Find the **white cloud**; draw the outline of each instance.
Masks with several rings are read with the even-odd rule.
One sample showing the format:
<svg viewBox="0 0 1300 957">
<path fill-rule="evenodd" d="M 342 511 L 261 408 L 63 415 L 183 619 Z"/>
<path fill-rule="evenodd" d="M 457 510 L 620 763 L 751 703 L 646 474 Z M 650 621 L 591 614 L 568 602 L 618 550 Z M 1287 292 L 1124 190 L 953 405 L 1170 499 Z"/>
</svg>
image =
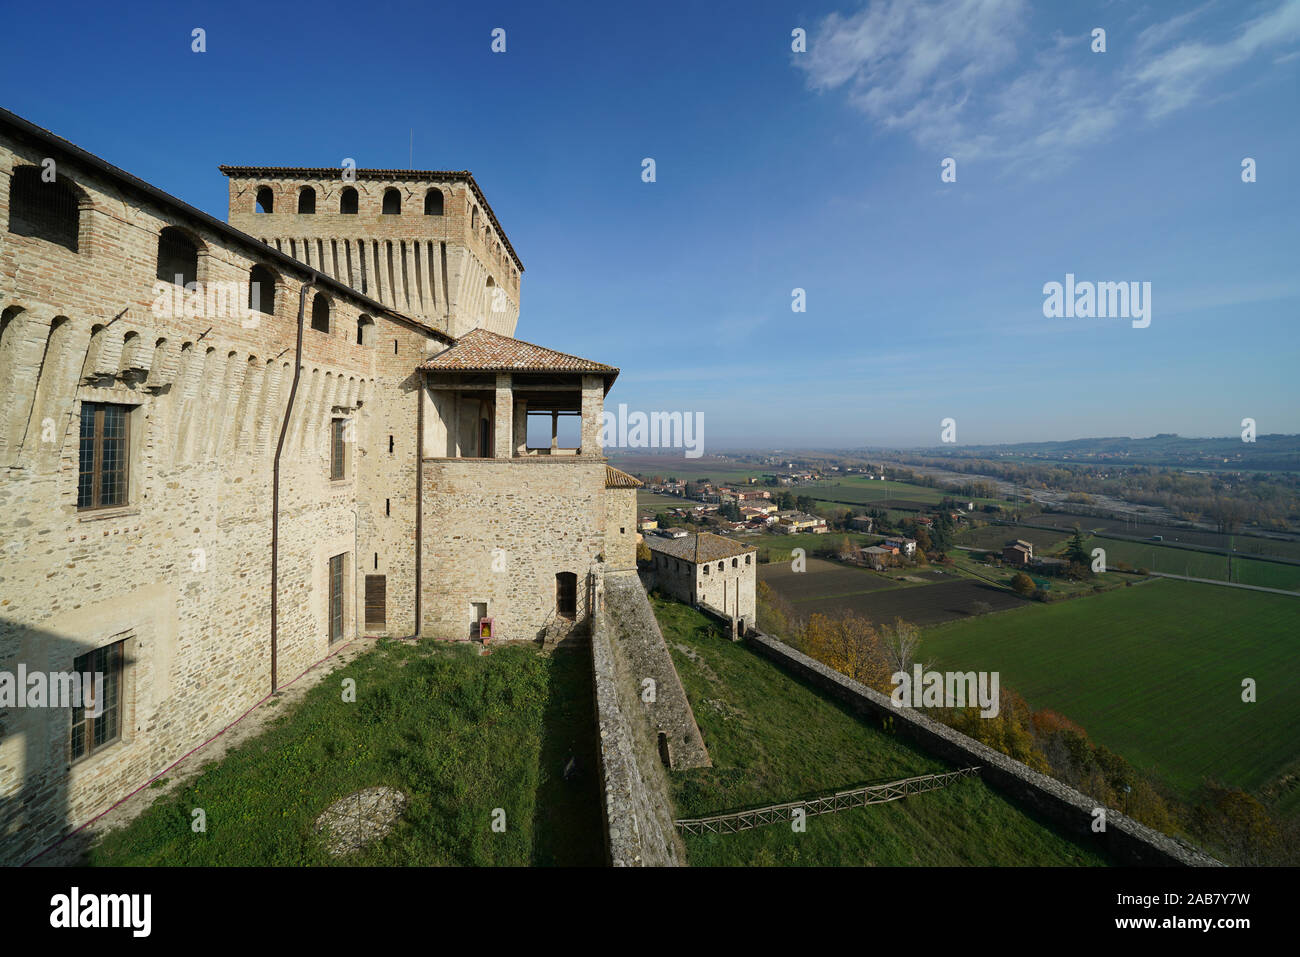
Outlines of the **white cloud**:
<svg viewBox="0 0 1300 957">
<path fill-rule="evenodd" d="M 963 160 L 997 160 L 1008 169 L 1042 174 L 1070 163 L 1080 148 L 1107 140 L 1122 123 L 1162 118 L 1199 100 L 1205 87 L 1265 51 L 1275 50 L 1288 59 L 1286 46 L 1300 39 L 1300 0 L 1281 0 L 1273 10 L 1239 26 L 1225 38 L 1182 39 L 1209 8 L 1208 4 L 1150 25 L 1137 34 L 1129 54 L 1112 31 L 1107 54 L 1091 54 L 1090 28 L 1073 37 L 1057 34 L 1045 43 L 1030 30 L 1030 11 L 1025 0 L 874 0 L 852 15 L 830 14 L 813 31 L 807 53 L 793 57 L 795 65 L 806 72 L 809 87 L 820 92 L 842 90 L 849 102 L 883 129 L 906 133 L 922 148 Z"/>
</svg>

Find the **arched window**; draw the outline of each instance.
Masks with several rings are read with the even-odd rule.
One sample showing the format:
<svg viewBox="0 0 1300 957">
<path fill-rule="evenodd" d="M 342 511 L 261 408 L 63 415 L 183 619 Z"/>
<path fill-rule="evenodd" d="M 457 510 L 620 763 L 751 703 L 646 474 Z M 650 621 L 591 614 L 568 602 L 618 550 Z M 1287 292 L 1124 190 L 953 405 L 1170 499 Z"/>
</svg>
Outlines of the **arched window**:
<svg viewBox="0 0 1300 957">
<path fill-rule="evenodd" d="M 274 210 L 274 195 L 272 189 L 268 186 L 263 186 L 258 188 L 256 195 L 256 205 L 255 212 L 263 214 L 271 214 Z"/>
<path fill-rule="evenodd" d="M 248 309 L 270 315 L 274 313 L 277 275 L 272 269 L 260 264 L 255 264 L 250 271 L 249 284 L 249 296 Z"/>
<path fill-rule="evenodd" d="M 477 207 L 473 207 L 471 213 L 471 229 L 477 229 L 478 221 L 478 212 Z"/>
<path fill-rule="evenodd" d="M 197 281 L 198 246 L 185 232 L 177 228 L 168 226 L 162 230 L 159 237 L 157 279 L 182 285 Z"/>
<path fill-rule="evenodd" d="M 556 611 L 557 615 L 571 619 L 576 617 L 576 574 L 569 572 L 561 572 L 556 574 Z"/>
<path fill-rule="evenodd" d="M 75 190 L 59 178 L 52 182 L 42 181 L 40 168 L 33 166 L 20 166 L 13 172 L 10 197 L 9 233 L 38 238 L 63 246 L 74 253 L 78 251 L 79 215 L 79 199 Z"/>
<path fill-rule="evenodd" d="M 373 347 L 375 343 L 375 328 L 373 320 L 365 315 L 361 315 L 358 320 L 357 331 L 357 344 L 367 346 Z"/>
<path fill-rule="evenodd" d="M 299 192 L 298 203 L 298 214 L 314 214 L 316 211 L 316 194 L 314 188 L 307 186 L 302 186 Z"/>
<path fill-rule="evenodd" d="M 330 332 L 331 305 L 328 297 L 321 293 L 317 293 L 313 300 L 311 314 L 311 328 L 326 333 Z"/>
<path fill-rule="evenodd" d="M 382 202 L 382 214 L 389 215 L 400 215 L 401 211 L 401 195 L 399 190 L 395 188 L 389 188 L 384 191 Z"/>
<path fill-rule="evenodd" d="M 430 188 L 426 194 L 424 211 L 425 215 L 443 216 L 444 212 L 444 195 L 441 189 L 435 188 Z"/>
<path fill-rule="evenodd" d="M 341 193 L 340 202 L 340 214 L 358 214 L 358 194 L 356 189 L 350 186 L 344 188 Z"/>
</svg>

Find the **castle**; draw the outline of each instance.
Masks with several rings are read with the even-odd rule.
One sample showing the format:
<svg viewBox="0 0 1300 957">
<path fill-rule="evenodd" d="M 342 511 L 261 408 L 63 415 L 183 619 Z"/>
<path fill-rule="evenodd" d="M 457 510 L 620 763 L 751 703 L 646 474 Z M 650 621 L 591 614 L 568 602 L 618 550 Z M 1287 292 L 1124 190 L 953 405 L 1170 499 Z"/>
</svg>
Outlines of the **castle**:
<svg viewBox="0 0 1300 957">
<path fill-rule="evenodd" d="M 523 266 L 472 174 L 461 171 L 228 167 L 229 223 L 216 219 L 13 114 L 0 110 L 0 465 L 0 672 L 104 673 L 100 708 L 17 707 L 0 697 L 0 863 L 22 863 L 138 787 L 346 641 L 360 635 L 465 639 L 579 641 L 587 634 L 603 574 L 635 570 L 636 479 L 606 465 L 600 438 L 604 401 L 619 369 L 515 339 Z"/>
</svg>

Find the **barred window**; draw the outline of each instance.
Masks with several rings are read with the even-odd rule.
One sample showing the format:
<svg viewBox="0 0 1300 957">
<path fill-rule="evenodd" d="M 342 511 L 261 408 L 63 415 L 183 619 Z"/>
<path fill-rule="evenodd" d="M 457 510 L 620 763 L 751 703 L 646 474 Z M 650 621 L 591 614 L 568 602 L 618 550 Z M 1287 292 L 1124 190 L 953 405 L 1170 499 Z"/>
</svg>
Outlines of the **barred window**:
<svg viewBox="0 0 1300 957">
<path fill-rule="evenodd" d="M 83 681 L 83 698 L 80 704 L 91 703 L 91 708 L 73 707 L 71 714 L 70 751 L 71 760 L 75 761 L 92 754 L 119 739 L 121 731 L 122 670 L 126 640 L 125 639 L 90 652 L 75 659 L 73 669 L 78 674 L 91 677 L 91 685 L 87 689 Z M 95 691 L 94 676 L 102 676 L 102 709 L 99 701 L 86 701 Z"/>
<path fill-rule="evenodd" d="M 382 207 L 382 214 L 389 215 L 400 215 L 401 211 L 401 196 L 399 190 L 395 188 L 387 188 L 383 194 Z"/>
<path fill-rule="evenodd" d="M 127 502 L 128 478 L 130 406 L 86 402 L 82 404 L 80 428 L 80 453 L 77 505 L 78 509 L 91 509 L 123 505 Z"/>
<path fill-rule="evenodd" d="M 330 476 L 331 480 L 340 480 L 345 477 L 346 453 L 346 446 L 345 442 L 347 419 L 336 418 L 331 420 L 331 447 Z"/>
<path fill-rule="evenodd" d="M 165 227 L 159 235 L 157 278 L 162 281 L 175 283 L 183 286 L 197 280 L 197 271 L 198 249 L 194 241 L 181 230 L 174 227 Z"/>
<path fill-rule="evenodd" d="M 444 195 L 441 189 L 435 188 L 431 188 L 426 192 L 424 213 L 427 215 L 442 216 L 444 213 Z"/>
<path fill-rule="evenodd" d="M 298 205 L 298 214 L 314 214 L 316 211 L 316 194 L 314 189 L 309 186 L 304 186 L 299 190 Z"/>
<path fill-rule="evenodd" d="M 340 202 L 340 214 L 358 214 L 358 194 L 356 189 L 350 186 L 344 188 L 341 193 Z"/>
<path fill-rule="evenodd" d="M 77 193 L 65 183 L 56 178 L 53 182 L 43 181 L 40 168 L 33 166 L 21 166 L 13 171 L 10 196 L 9 233 L 42 239 L 63 246 L 74 253 L 78 251 L 79 219 L 79 205 Z"/>
</svg>

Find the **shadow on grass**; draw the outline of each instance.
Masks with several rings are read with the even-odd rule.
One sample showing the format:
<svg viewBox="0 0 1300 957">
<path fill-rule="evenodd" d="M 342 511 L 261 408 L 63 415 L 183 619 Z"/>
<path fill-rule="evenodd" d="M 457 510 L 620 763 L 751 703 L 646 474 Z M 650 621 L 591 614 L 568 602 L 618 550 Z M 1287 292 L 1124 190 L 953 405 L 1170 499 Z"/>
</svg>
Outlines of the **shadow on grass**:
<svg viewBox="0 0 1300 957">
<path fill-rule="evenodd" d="M 599 866 L 604 864 L 603 822 L 597 748 L 597 727 L 590 647 L 558 648 L 551 655 L 549 683 L 540 753 L 532 863 L 541 866 Z"/>
</svg>

